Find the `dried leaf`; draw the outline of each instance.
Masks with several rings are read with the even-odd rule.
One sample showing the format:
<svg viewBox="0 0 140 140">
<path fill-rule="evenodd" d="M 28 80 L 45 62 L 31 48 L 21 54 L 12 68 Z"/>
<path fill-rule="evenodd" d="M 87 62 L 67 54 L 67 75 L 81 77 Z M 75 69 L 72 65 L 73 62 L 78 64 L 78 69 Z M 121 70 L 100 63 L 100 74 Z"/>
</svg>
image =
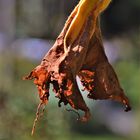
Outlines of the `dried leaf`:
<svg viewBox="0 0 140 140">
<path fill-rule="evenodd" d="M 53 46 L 43 59 L 40 65 L 33 69 L 29 75 L 24 78 L 27 79 L 34 79 L 34 84 L 36 84 L 38 89 L 39 96 L 42 104 L 47 104 L 49 97 L 49 88 L 50 82 L 53 86 L 53 90 L 56 96 L 59 100 L 58 105 L 60 108 L 63 101 L 64 105 L 70 104 L 73 109 L 79 110 L 79 109 L 85 112 L 84 116 L 78 119 L 81 121 L 85 122 L 89 120 L 91 116 L 89 109 L 86 104 L 79 90 L 76 79 L 78 75 L 85 89 L 83 89 L 89 91 L 88 98 L 97 100 L 98 99 L 110 99 L 121 102 L 126 107 L 125 111 L 129 111 L 131 108 L 129 104 L 128 98 L 125 96 L 124 92 L 119 83 L 117 76 L 112 67 L 109 63 L 104 50 L 103 46 L 102 39 L 98 17 L 100 13 L 107 7 L 111 0 L 104 0 L 100 1 L 96 0 L 92 0 L 92 7 L 88 7 L 87 3 L 84 6 L 84 2 L 90 2 L 87 0 L 81 0 L 72 13 L 69 17 L 62 31 L 56 40 L 55 44 Z M 82 20 L 82 10 L 86 10 L 89 12 L 86 12 Z M 85 9 L 80 9 L 84 7 Z"/>
</svg>

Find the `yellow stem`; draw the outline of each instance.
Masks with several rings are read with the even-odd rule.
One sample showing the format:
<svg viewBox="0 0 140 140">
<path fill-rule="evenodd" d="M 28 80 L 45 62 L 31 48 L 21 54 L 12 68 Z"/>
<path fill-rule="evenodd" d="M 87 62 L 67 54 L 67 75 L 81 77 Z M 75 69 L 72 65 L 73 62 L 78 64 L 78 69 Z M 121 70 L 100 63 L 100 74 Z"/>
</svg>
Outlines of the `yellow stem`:
<svg viewBox="0 0 140 140">
<path fill-rule="evenodd" d="M 66 52 L 68 46 L 71 44 L 72 44 L 79 34 L 81 29 L 82 29 L 82 25 L 83 26 L 86 19 L 92 10 L 96 2 L 97 4 L 98 0 L 81 0 L 79 4 L 78 11 L 71 24 L 66 34 L 64 41 L 64 47 Z"/>
<path fill-rule="evenodd" d="M 72 43 L 73 43 L 78 36 L 87 18 L 95 7 L 95 15 L 94 19 L 96 19 L 100 13 L 101 12 L 105 9 L 106 9 L 109 4 L 111 0 L 81 0 L 76 8 L 76 14 L 66 34 L 64 40 L 64 48 L 66 53 L 68 48 Z"/>
</svg>

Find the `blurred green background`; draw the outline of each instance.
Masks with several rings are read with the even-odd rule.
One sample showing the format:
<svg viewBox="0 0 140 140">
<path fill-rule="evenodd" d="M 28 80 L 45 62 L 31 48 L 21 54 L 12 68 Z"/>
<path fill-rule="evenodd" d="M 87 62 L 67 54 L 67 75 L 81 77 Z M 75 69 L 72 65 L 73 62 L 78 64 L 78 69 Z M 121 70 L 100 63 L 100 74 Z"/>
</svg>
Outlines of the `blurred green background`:
<svg viewBox="0 0 140 140">
<path fill-rule="evenodd" d="M 57 102 L 52 91 L 50 101 L 45 111 L 44 115 L 37 124 L 35 134 L 31 137 L 30 133 L 35 116 L 36 110 L 39 100 L 36 87 L 33 85 L 32 81 L 22 81 L 22 77 L 31 71 L 34 67 L 38 65 L 45 54 L 53 44 L 57 36 L 61 30 L 68 16 L 74 7 L 78 2 L 78 0 L 0 0 L 0 140 L 81 140 L 139 140 L 140 136 L 140 58 L 140 0 L 112 0 L 111 4 L 101 17 L 101 25 L 103 33 L 105 50 L 108 57 L 114 68 L 125 91 L 131 102 L 133 110 L 129 113 L 125 113 L 122 106 L 118 103 L 109 101 L 93 101 L 86 98 L 87 92 L 83 93 L 85 99 L 92 113 L 92 120 L 83 124 L 76 121 L 77 116 L 73 113 L 66 112 L 66 108 L 70 108 L 69 106 L 60 108 L 57 107 Z"/>
</svg>

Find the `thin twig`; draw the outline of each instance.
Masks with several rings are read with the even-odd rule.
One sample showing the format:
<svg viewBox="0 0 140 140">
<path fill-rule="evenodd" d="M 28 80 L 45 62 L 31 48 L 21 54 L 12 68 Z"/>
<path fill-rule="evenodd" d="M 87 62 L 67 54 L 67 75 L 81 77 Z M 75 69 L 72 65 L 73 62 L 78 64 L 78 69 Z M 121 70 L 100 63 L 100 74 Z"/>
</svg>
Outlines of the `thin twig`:
<svg viewBox="0 0 140 140">
<path fill-rule="evenodd" d="M 40 112 L 39 113 L 41 106 L 42 108 L 43 103 L 41 103 L 43 102 L 39 103 L 38 108 L 37 106 L 36 117 L 34 121 L 31 133 L 32 137 L 33 135 L 35 130 L 36 124 L 40 117 L 43 116 L 44 110 L 45 112 L 45 106 L 43 109 L 41 115 Z"/>
<path fill-rule="evenodd" d="M 67 109 L 66 107 L 66 111 L 70 112 L 74 112 L 78 117 L 77 120 L 80 120 L 80 114 L 76 111 L 72 109 Z"/>
</svg>

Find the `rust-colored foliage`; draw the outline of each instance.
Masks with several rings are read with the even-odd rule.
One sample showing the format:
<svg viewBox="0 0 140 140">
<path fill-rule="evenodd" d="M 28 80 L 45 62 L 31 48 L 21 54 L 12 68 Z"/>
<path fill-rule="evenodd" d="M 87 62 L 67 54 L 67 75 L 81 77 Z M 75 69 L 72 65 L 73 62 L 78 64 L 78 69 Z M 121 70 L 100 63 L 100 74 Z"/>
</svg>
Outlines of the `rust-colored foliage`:
<svg viewBox="0 0 140 140">
<path fill-rule="evenodd" d="M 32 71 L 29 75 L 24 78 L 27 79 L 35 79 L 33 83 L 37 86 L 40 99 L 42 104 L 47 104 L 49 97 L 49 87 L 51 83 L 53 86 L 54 92 L 56 96 L 59 100 L 58 105 L 60 108 L 62 101 L 65 105 L 70 104 L 73 109 L 85 111 L 85 115 L 78 120 L 85 122 L 89 120 L 91 116 L 89 109 L 86 104 L 79 90 L 76 79 L 76 75 L 80 78 L 81 82 L 84 87 L 89 93 L 87 96 L 88 98 L 97 100 L 98 99 L 111 99 L 120 102 L 125 105 L 125 111 L 129 111 L 131 108 L 128 99 L 125 95 L 123 90 L 120 85 L 117 77 L 112 67 L 109 63 L 104 50 L 103 46 L 102 39 L 98 17 L 101 11 L 102 11 L 106 8 L 110 1 L 111 0 L 105 0 L 99 1 L 97 0 L 92 9 L 89 13 L 86 13 L 86 19 L 79 18 L 79 20 L 85 20 L 81 22 L 77 22 L 75 19 L 80 15 L 77 14 L 83 14 L 78 11 L 83 5 L 81 7 L 82 0 L 80 2 L 69 17 L 62 31 L 56 40 L 55 44 L 53 46 L 50 50 L 45 56 L 41 62 L 41 64 L 34 69 Z M 83 23 L 82 28 L 78 30 L 80 33 L 74 33 L 78 31 L 72 28 L 78 28 L 80 23 Z"/>
</svg>

